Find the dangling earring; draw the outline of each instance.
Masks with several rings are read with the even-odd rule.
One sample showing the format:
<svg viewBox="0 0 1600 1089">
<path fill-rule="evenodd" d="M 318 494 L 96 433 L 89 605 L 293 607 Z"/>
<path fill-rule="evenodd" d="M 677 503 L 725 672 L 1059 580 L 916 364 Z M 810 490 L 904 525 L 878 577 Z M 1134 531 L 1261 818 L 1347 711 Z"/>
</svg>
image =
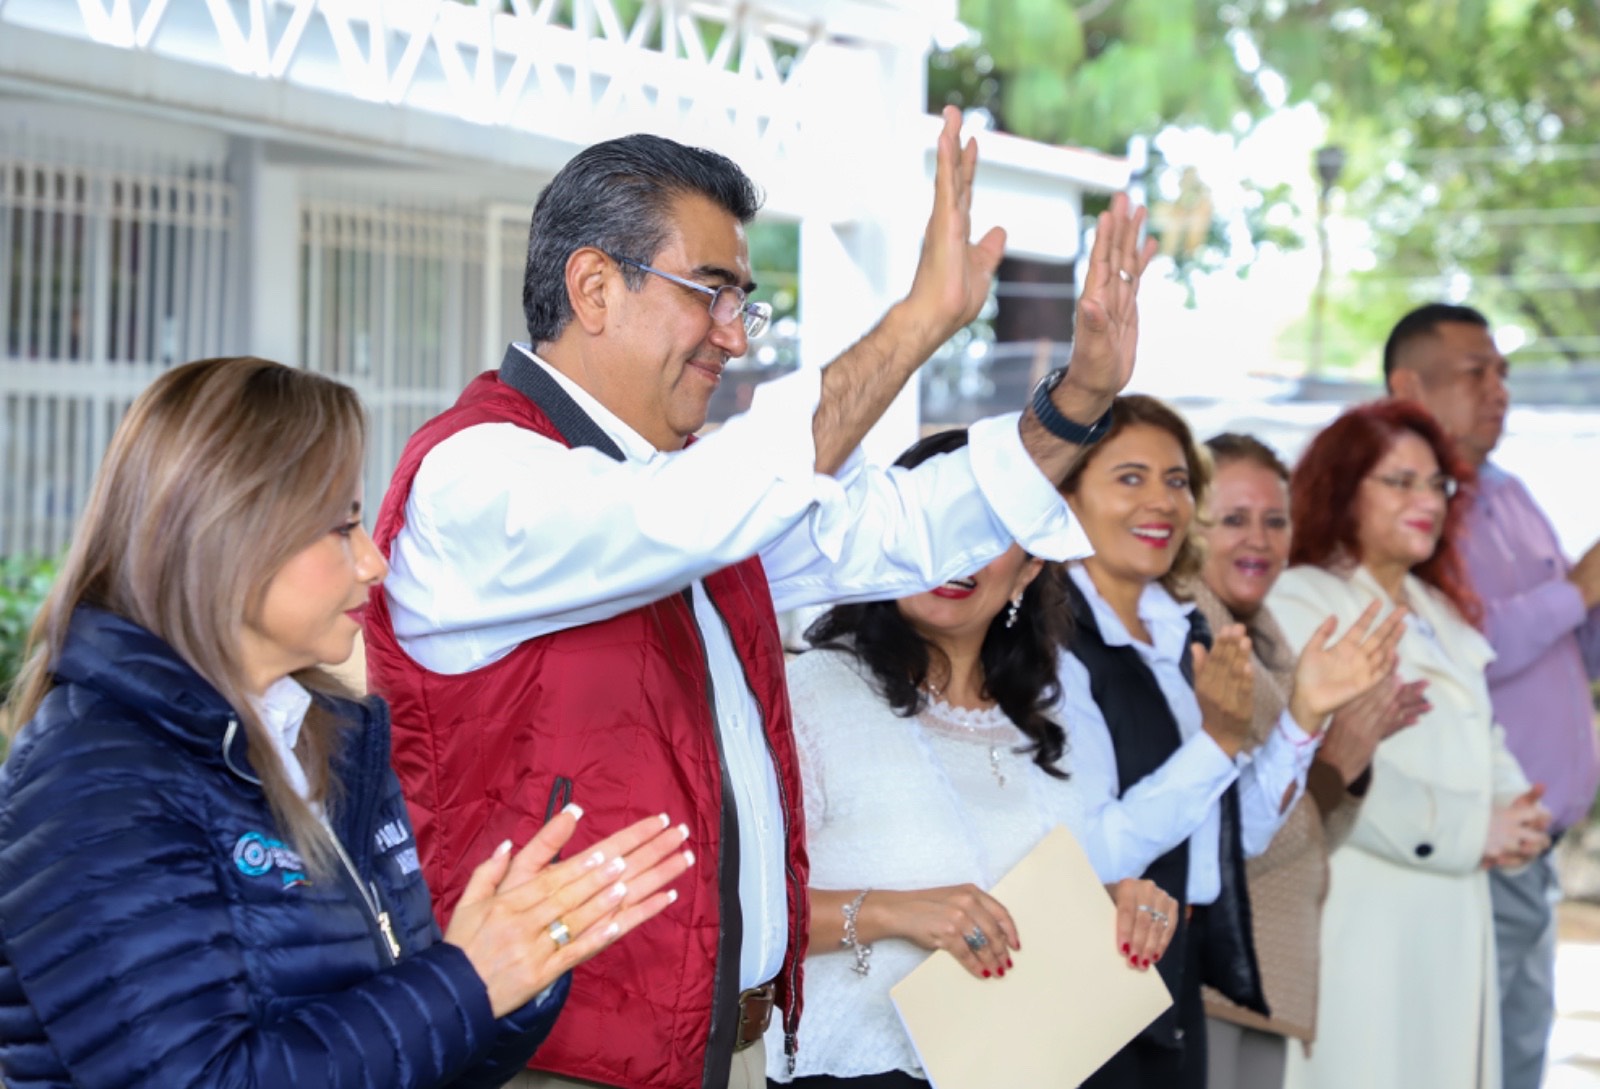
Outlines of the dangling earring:
<svg viewBox="0 0 1600 1089">
<path fill-rule="evenodd" d="M 1014 628 L 1017 622 L 1020 611 L 1021 595 L 1011 601 L 1007 610 L 1007 614 L 1004 626 L 1008 629 Z"/>
</svg>

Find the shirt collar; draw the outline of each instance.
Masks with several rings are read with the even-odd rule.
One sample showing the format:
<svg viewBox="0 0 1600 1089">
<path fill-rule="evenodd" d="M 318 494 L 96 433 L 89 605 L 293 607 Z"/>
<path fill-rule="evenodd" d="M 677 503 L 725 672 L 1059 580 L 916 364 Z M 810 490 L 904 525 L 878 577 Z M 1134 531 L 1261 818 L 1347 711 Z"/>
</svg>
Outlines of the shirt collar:
<svg viewBox="0 0 1600 1089">
<path fill-rule="evenodd" d="M 260 697 L 252 698 L 252 706 L 261 720 L 290 787 L 304 801 L 311 802 L 309 781 L 295 751 L 300 731 L 313 699 L 306 689 L 290 677 L 284 677 L 267 688 Z"/>
<path fill-rule="evenodd" d="M 1179 603 L 1158 581 L 1147 584 L 1141 594 L 1137 613 L 1154 640 L 1153 647 L 1148 647 L 1133 638 L 1110 605 L 1102 598 L 1082 563 L 1073 563 L 1068 566 L 1069 574 L 1083 594 L 1090 607 L 1104 643 L 1109 646 L 1133 646 L 1137 649 L 1153 651 L 1157 657 L 1179 661 L 1187 642 L 1190 629 L 1189 615 L 1196 607 L 1191 603 Z"/>
<path fill-rule="evenodd" d="M 529 343 L 513 343 L 515 348 L 544 369 L 577 404 L 619 447 L 629 462 L 648 463 L 666 455 L 607 408 L 590 393 L 556 368 L 533 352 Z"/>
</svg>

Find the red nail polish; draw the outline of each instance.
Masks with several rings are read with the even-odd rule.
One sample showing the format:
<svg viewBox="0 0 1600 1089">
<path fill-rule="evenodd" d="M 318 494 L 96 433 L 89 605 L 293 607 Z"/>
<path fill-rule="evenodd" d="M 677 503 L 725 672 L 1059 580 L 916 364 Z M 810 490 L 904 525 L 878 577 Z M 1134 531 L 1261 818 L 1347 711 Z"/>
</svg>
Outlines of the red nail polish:
<svg viewBox="0 0 1600 1089">
<path fill-rule="evenodd" d="M 1005 969 L 998 969 L 998 977 L 1003 978 L 1005 974 Z"/>
<path fill-rule="evenodd" d="M 1020 939 L 1016 942 L 1016 947 L 1017 951 L 1020 951 Z"/>
<path fill-rule="evenodd" d="M 1008 969 L 1014 967 L 1013 961 L 1009 957 L 1006 962 L 1006 966 Z"/>
<path fill-rule="evenodd" d="M 1153 963 L 1149 958 L 1145 958 L 1142 962 L 1142 967 L 1147 968 Z"/>
<path fill-rule="evenodd" d="M 1125 942 L 1121 947 L 1121 951 L 1126 955 L 1131 955 L 1131 949 L 1130 944 Z"/>
<path fill-rule="evenodd" d="M 984 970 L 982 974 L 984 978 L 990 978 L 992 973 L 988 970 Z"/>
</svg>

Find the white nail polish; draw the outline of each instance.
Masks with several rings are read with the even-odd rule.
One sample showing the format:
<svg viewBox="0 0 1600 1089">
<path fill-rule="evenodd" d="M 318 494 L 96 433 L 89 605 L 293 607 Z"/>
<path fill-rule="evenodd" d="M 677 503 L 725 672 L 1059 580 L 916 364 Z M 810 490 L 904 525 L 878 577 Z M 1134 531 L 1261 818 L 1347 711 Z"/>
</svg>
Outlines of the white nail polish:
<svg viewBox="0 0 1600 1089">
<path fill-rule="evenodd" d="M 616 900 L 620 900 L 624 898 L 627 892 L 626 884 L 619 882 L 611 887 L 609 894 L 611 899 Z"/>
<path fill-rule="evenodd" d="M 669 903 L 674 902 L 680 897 L 676 888 L 668 891 L 668 897 Z"/>
<path fill-rule="evenodd" d="M 571 814 L 574 820 L 580 820 L 584 814 L 583 809 L 575 803 L 570 803 L 564 807 L 563 812 Z"/>
<path fill-rule="evenodd" d="M 609 939 L 617 936 L 621 932 L 620 924 L 614 922 L 607 927 L 604 936 Z"/>
<path fill-rule="evenodd" d="M 678 829 L 685 841 L 689 838 L 690 833 L 687 824 L 679 824 Z"/>
<path fill-rule="evenodd" d="M 585 859 L 583 867 L 586 870 L 595 868 L 605 862 L 606 857 L 603 851 L 597 849 L 593 852 Z"/>
<path fill-rule="evenodd" d="M 693 867 L 696 860 L 694 853 L 690 850 L 685 850 L 683 853 L 686 861 L 686 865 Z"/>
<path fill-rule="evenodd" d="M 616 875 L 622 873 L 626 867 L 626 859 L 619 856 L 612 861 L 605 871 L 609 875 Z"/>
<path fill-rule="evenodd" d="M 671 823 L 669 816 L 665 813 L 659 814 L 659 819 L 661 820 L 663 829 L 670 827 Z"/>
<path fill-rule="evenodd" d="M 511 839 L 506 839 L 498 845 L 494 852 L 494 857 L 500 857 L 510 852 L 513 845 Z"/>
</svg>

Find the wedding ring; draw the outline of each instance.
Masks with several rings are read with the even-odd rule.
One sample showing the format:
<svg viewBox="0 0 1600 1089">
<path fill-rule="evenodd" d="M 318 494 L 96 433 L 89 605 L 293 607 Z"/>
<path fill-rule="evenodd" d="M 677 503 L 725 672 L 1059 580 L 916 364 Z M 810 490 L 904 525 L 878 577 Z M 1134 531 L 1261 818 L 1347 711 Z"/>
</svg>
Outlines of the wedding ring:
<svg viewBox="0 0 1600 1089">
<path fill-rule="evenodd" d="M 1164 927 L 1169 924 L 1169 916 L 1163 912 L 1151 910 L 1152 919 L 1160 924 Z"/>
<path fill-rule="evenodd" d="M 964 935 L 964 941 L 972 952 L 977 953 L 989 944 L 989 939 L 981 928 L 975 927 L 971 932 Z"/>
<path fill-rule="evenodd" d="M 1125 269 L 1118 269 L 1118 277 L 1125 283 L 1131 283 L 1133 279 L 1132 275 Z"/>
<path fill-rule="evenodd" d="M 562 920 L 558 919 L 548 925 L 548 935 L 558 948 L 566 946 L 571 941 L 571 934 L 566 924 Z"/>
</svg>

